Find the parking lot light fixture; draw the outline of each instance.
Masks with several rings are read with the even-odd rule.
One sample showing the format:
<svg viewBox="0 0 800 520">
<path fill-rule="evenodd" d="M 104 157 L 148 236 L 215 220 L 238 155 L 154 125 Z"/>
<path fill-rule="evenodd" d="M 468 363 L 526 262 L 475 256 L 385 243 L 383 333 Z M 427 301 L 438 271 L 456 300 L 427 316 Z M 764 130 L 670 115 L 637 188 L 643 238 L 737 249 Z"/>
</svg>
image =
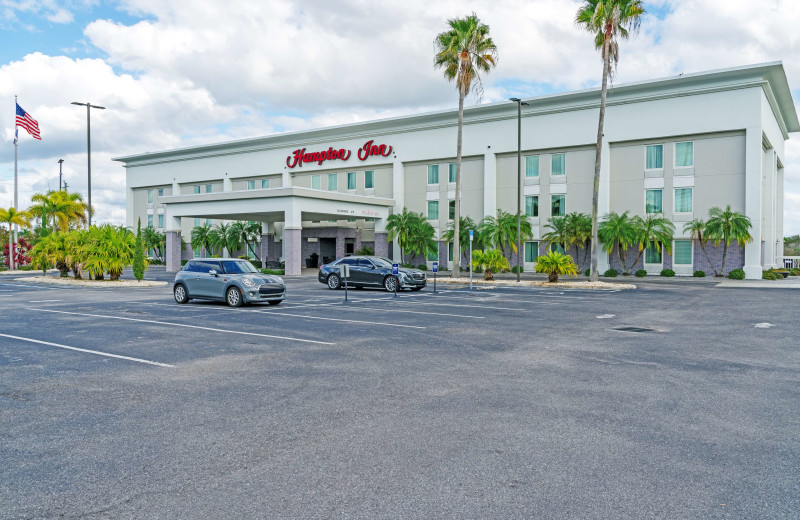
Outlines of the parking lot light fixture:
<svg viewBox="0 0 800 520">
<path fill-rule="evenodd" d="M 91 227 L 92 215 L 91 186 L 91 143 L 90 120 L 90 109 L 93 108 L 103 110 L 106 108 L 104 107 L 90 104 L 89 102 L 85 103 L 73 102 L 70 104 L 81 106 L 86 106 L 87 110 L 87 164 L 88 184 L 87 188 L 88 198 L 88 227 Z"/>
<path fill-rule="evenodd" d="M 519 98 L 510 98 L 510 101 L 517 103 L 518 107 L 518 112 L 517 116 L 518 124 L 518 137 L 517 158 L 518 172 L 517 179 L 518 183 L 517 204 L 517 263 L 517 282 L 521 282 L 521 268 L 520 255 L 524 253 L 521 250 L 521 214 L 522 184 L 521 157 L 521 105 L 530 105 Z"/>
</svg>

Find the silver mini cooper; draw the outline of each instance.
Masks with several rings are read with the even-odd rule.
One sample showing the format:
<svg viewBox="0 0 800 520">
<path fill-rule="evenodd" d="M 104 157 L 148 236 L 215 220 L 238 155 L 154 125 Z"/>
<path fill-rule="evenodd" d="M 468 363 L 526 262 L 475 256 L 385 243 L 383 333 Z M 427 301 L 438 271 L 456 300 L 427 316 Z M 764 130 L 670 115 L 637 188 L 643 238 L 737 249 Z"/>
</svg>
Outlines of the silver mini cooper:
<svg viewBox="0 0 800 520">
<path fill-rule="evenodd" d="M 182 270 L 177 273 L 174 282 L 173 291 L 176 302 L 180 304 L 186 303 L 191 299 L 205 299 L 223 301 L 236 308 L 244 303 L 266 302 L 271 305 L 279 305 L 285 299 L 285 285 L 283 279 L 277 276 L 261 274 L 249 261 L 238 259 L 216 258 L 199 258 L 189 260 Z"/>
</svg>

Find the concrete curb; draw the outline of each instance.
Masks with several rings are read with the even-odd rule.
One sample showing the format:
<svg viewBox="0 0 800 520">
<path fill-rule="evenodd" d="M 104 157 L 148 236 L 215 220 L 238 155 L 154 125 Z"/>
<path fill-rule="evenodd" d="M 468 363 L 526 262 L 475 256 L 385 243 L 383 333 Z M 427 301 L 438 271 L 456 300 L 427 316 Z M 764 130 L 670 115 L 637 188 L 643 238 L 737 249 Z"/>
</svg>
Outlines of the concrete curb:
<svg viewBox="0 0 800 520">
<path fill-rule="evenodd" d="M 132 280 L 119 280 L 115 281 L 107 280 L 76 280 L 72 278 L 33 277 L 26 277 L 24 278 L 15 278 L 14 281 L 56 285 L 66 285 L 97 288 L 137 288 L 160 287 L 169 285 L 169 282 L 144 280 L 140 281 Z"/>
</svg>

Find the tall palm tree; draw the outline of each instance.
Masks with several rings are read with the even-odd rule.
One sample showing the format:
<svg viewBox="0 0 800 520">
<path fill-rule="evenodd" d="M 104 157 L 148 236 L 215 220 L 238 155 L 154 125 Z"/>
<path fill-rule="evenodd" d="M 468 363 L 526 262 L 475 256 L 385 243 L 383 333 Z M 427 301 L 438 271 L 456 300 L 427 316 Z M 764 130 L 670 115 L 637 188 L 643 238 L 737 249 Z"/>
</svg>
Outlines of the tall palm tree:
<svg viewBox="0 0 800 520">
<path fill-rule="evenodd" d="M 251 241 L 254 245 L 260 235 L 261 227 L 258 223 L 241 221 L 237 221 L 230 224 L 229 235 L 229 243 L 236 251 L 244 246 L 246 255 L 248 249 L 252 252 L 260 263 L 260 259 L 251 245 Z"/>
<path fill-rule="evenodd" d="M 145 248 L 154 250 L 155 255 L 159 260 L 163 260 L 163 254 L 166 248 L 166 234 L 158 231 L 152 226 L 148 226 L 142 231 L 142 235 L 145 247 Z"/>
<path fill-rule="evenodd" d="M 220 222 L 213 227 L 209 235 L 209 239 L 211 247 L 216 249 L 218 248 L 224 256 L 226 248 L 229 254 L 232 249 L 230 241 L 230 225 Z"/>
<path fill-rule="evenodd" d="M 488 216 L 484 217 L 478 227 L 478 234 L 481 243 L 488 247 L 492 247 L 504 250 L 508 246 L 512 252 L 517 253 L 517 215 L 506 212 L 502 210 L 497 210 L 497 217 Z M 528 218 L 523 218 L 520 224 L 520 241 L 526 240 L 532 237 L 532 229 Z"/>
<path fill-rule="evenodd" d="M 571 244 L 576 246 L 576 257 L 578 248 L 584 250 L 583 259 L 580 264 L 579 270 L 582 271 L 587 261 L 589 252 L 592 234 L 592 220 L 590 215 L 578 212 L 573 212 L 566 215 L 568 235 Z"/>
<path fill-rule="evenodd" d="M 594 36 L 596 48 L 600 50 L 603 63 L 602 85 L 596 149 L 596 155 L 592 207 L 591 277 L 594 282 L 599 279 L 598 266 L 598 205 L 601 156 L 608 81 L 619 60 L 618 38 L 627 39 L 630 33 L 638 30 L 645 10 L 641 0 L 586 0 L 579 8 L 576 15 L 575 22 Z"/>
<path fill-rule="evenodd" d="M 636 243 L 638 243 L 638 253 L 632 265 L 637 265 L 645 249 L 653 244 L 657 251 L 660 251 L 663 245 L 667 252 L 671 253 L 671 244 L 674 234 L 674 224 L 669 220 L 658 214 L 649 214 L 644 218 L 637 216 L 632 219 L 636 235 Z"/>
<path fill-rule="evenodd" d="M 208 255 L 212 255 L 210 242 L 212 227 L 206 223 L 199 226 L 195 226 L 192 230 L 191 235 L 191 246 L 193 249 L 204 248 Z"/>
<path fill-rule="evenodd" d="M 615 245 L 618 246 L 617 251 L 624 274 L 628 272 L 627 265 L 625 259 L 626 253 L 629 247 L 635 243 L 636 239 L 636 231 L 633 225 L 632 220 L 628 215 L 628 210 L 620 214 L 613 212 L 607 214 L 599 225 L 598 230 L 599 239 L 603 244 L 603 251 L 607 253 L 612 253 Z"/>
<path fill-rule="evenodd" d="M 408 211 L 408 209 L 404 207 L 401 213 L 392 214 L 388 218 L 386 227 L 388 235 L 388 240 L 393 242 L 396 241 L 400 249 L 401 259 L 401 263 L 405 263 L 405 252 L 408 247 L 413 230 L 419 226 L 419 222 L 425 220 L 423 215 Z"/>
<path fill-rule="evenodd" d="M 477 226 L 472 218 L 467 216 L 467 217 L 459 217 L 459 246 L 462 251 L 461 255 L 461 259 L 466 258 L 465 253 L 469 247 L 469 230 L 475 230 Z M 443 233 L 441 238 L 447 243 L 452 242 L 455 236 L 455 220 L 451 220 L 448 224 L 447 230 Z M 478 248 L 482 247 L 478 244 L 473 244 Z M 454 256 L 453 262 L 456 263 L 456 257 Z"/>
<path fill-rule="evenodd" d="M 409 234 L 407 250 L 415 255 L 421 255 L 425 257 L 430 254 L 438 254 L 438 243 L 435 239 L 435 230 L 425 219 L 419 219 L 414 224 Z"/>
<path fill-rule="evenodd" d="M 434 67 L 442 70 L 447 81 L 455 81 L 459 97 L 456 168 L 455 213 L 456 217 L 454 226 L 455 236 L 460 236 L 460 198 L 464 99 L 472 91 L 480 98 L 482 94 L 481 74 L 490 72 L 497 64 L 498 56 L 497 48 L 489 35 L 489 27 L 481 22 L 475 13 L 463 18 L 456 18 L 448 20 L 449 29 L 437 35 L 434 41 L 435 50 Z M 460 245 L 457 240 L 454 244 L 454 258 L 460 258 Z M 452 277 L 460 276 L 460 263 L 454 263 Z"/>
<path fill-rule="evenodd" d="M 61 191 L 49 191 L 44 194 L 34 194 L 31 198 L 33 203 L 29 209 L 33 213 L 45 216 L 51 223 L 53 231 L 67 231 L 70 227 L 74 227 L 82 225 L 86 223 L 86 216 L 88 205 L 83 201 L 82 196 L 78 193 L 68 193 Z"/>
<path fill-rule="evenodd" d="M 561 245 L 563 249 L 563 254 L 568 254 L 571 239 L 569 227 L 569 222 L 566 216 L 556 216 L 548 219 L 546 226 L 551 230 L 541 236 L 547 247 L 553 244 Z"/>
<path fill-rule="evenodd" d="M 706 234 L 708 238 L 714 242 L 715 247 L 719 245 L 720 241 L 724 243 L 723 250 L 722 263 L 720 271 L 724 276 L 728 246 L 734 241 L 742 247 L 753 240 L 750 230 L 752 226 L 750 218 L 739 212 L 732 211 L 729 204 L 724 210 L 718 207 L 711 208 L 709 212 L 709 219 L 706 225 Z"/>
<path fill-rule="evenodd" d="M 690 233 L 691 240 L 696 240 L 700 245 L 701 249 L 706 260 L 713 269 L 716 277 L 720 275 L 715 266 L 711 261 L 708 255 L 705 247 L 708 240 L 706 234 L 706 222 L 702 219 L 698 218 L 690 221 L 684 225 L 683 230 L 686 233 Z"/>
<path fill-rule="evenodd" d="M 0 223 L 4 223 L 8 225 L 9 242 L 8 263 L 9 269 L 13 269 L 15 267 L 14 256 L 14 250 L 12 226 L 16 225 L 22 228 L 29 227 L 33 217 L 28 211 L 19 211 L 13 207 L 9 207 L 8 209 L 0 208 Z"/>
</svg>

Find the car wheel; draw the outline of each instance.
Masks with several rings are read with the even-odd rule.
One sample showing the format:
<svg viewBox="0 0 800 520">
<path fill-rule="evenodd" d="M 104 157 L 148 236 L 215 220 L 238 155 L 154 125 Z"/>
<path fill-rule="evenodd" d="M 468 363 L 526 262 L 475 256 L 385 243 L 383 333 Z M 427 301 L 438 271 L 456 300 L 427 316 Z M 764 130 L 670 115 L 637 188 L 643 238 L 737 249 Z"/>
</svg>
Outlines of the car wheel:
<svg viewBox="0 0 800 520">
<path fill-rule="evenodd" d="M 226 293 L 226 300 L 229 306 L 234 307 L 240 307 L 243 303 L 243 298 L 240 291 L 237 287 L 230 287 Z"/>
<path fill-rule="evenodd" d="M 276 306 L 282 303 L 283 300 L 274 300 L 272 301 L 268 301 L 268 304 L 272 306 Z"/>
<path fill-rule="evenodd" d="M 394 292 L 397 288 L 397 278 L 394 276 L 387 276 L 384 281 L 384 288 L 389 292 Z"/>
<path fill-rule="evenodd" d="M 174 289 L 174 295 L 175 299 L 178 304 L 186 304 L 189 300 L 185 287 L 182 285 L 177 285 Z"/>
<path fill-rule="evenodd" d="M 338 275 L 334 274 L 332 274 L 328 276 L 327 280 L 327 284 L 329 288 L 329 289 L 334 290 L 339 289 L 341 286 L 341 281 Z"/>
</svg>

